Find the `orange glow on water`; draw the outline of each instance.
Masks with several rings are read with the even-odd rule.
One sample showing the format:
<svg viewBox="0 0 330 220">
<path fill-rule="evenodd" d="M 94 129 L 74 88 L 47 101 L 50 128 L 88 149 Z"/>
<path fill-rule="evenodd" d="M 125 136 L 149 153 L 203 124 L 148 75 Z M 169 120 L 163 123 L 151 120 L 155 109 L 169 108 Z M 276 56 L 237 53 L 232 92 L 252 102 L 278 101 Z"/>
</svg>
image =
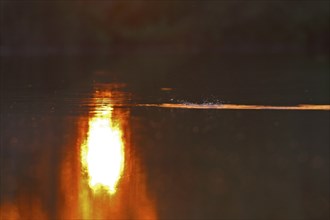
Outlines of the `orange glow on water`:
<svg viewBox="0 0 330 220">
<path fill-rule="evenodd" d="M 294 110 L 299 111 L 297 110 L 306 111 L 312 110 L 317 111 L 329 111 L 330 109 L 330 105 L 320 105 L 304 104 L 293 106 L 283 106 L 261 105 L 252 105 L 230 104 L 208 104 L 180 103 L 176 104 L 174 103 L 165 103 L 161 104 L 141 104 L 137 106 L 146 107 L 153 107 L 166 108 L 187 109 L 208 109 L 229 110 Z"/>
<path fill-rule="evenodd" d="M 78 136 L 68 144 L 68 149 L 72 149 L 65 153 L 66 157 L 63 161 L 61 171 L 61 199 L 59 219 L 80 219 L 84 220 L 95 219 L 105 220 L 116 219 L 148 219 L 152 220 L 157 219 L 156 211 L 154 202 L 150 199 L 146 182 L 146 175 L 145 171 L 142 167 L 138 155 L 136 155 L 130 139 L 131 127 L 129 118 L 130 116 L 130 110 L 125 108 L 118 108 L 112 103 L 115 98 L 122 96 L 106 89 L 94 93 L 92 98 L 90 114 L 79 118 L 77 125 Z"/>
<path fill-rule="evenodd" d="M 36 185 L 30 183 L 25 187 L 26 182 L 16 186 L 16 179 L 10 179 L 18 191 L 6 198 L 1 198 L 0 209 L 0 219 L 6 220 L 33 219 L 39 220 L 56 219 L 77 219 L 86 220 L 97 219 L 101 220 L 136 219 L 152 220 L 157 219 L 156 202 L 151 198 L 147 182 L 147 170 L 138 152 L 137 147 L 131 139 L 131 130 L 136 124 L 131 124 L 130 108 L 121 108 L 112 103 L 116 101 L 120 103 L 124 94 L 118 91 L 119 87 L 111 87 L 111 89 L 106 85 L 88 97 L 89 112 L 73 116 L 69 115 L 62 121 L 57 118 L 51 118 L 50 122 L 46 121 L 44 129 L 55 127 L 62 129 L 54 134 L 52 129 L 42 134 L 37 133 L 31 140 L 37 145 L 46 146 L 30 168 L 31 178 Z M 22 178 L 12 174 L 14 178 Z"/>
<path fill-rule="evenodd" d="M 0 210 L 0 220 L 10 220 L 31 219 L 38 219 L 42 220 L 44 219 L 48 219 L 46 213 L 44 212 L 40 198 L 34 197 L 32 197 L 28 195 L 21 195 L 15 199 L 14 203 L 5 203 L 1 205 Z"/>
<path fill-rule="evenodd" d="M 89 120 L 89 128 L 87 140 L 83 145 L 81 154 L 82 158 L 82 164 L 88 175 L 90 188 L 95 192 L 103 189 L 112 194 L 115 194 L 118 182 L 123 172 L 124 167 L 125 155 L 121 130 L 113 122 L 112 114 L 113 108 L 109 105 L 105 105 L 96 109 L 96 114 Z"/>
</svg>

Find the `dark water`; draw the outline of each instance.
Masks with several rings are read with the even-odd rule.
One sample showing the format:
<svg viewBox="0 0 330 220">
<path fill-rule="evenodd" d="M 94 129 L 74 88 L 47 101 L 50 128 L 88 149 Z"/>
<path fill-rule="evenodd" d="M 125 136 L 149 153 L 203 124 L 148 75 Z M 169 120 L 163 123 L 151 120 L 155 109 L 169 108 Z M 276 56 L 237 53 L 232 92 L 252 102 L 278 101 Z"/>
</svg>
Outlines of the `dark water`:
<svg viewBox="0 0 330 220">
<path fill-rule="evenodd" d="M 186 97 L 182 91 L 170 88 L 154 88 L 148 93 L 144 93 L 125 84 L 92 83 L 87 86 L 77 86 L 70 89 L 41 93 L 30 88 L 6 90 L 1 108 L 1 196 L 0 205 L 1 219 L 206 219 L 328 219 L 330 214 L 329 135 L 329 111 L 248 110 L 194 109 L 161 108 L 141 104 L 184 103 L 179 97 Z M 101 173 L 101 178 L 115 172 L 111 167 L 116 167 L 116 161 L 120 154 L 100 148 L 99 160 L 89 161 L 86 168 L 82 151 L 86 148 L 97 150 L 97 144 L 115 144 L 115 136 L 110 136 L 119 131 L 124 156 L 123 169 L 115 185 L 116 191 L 111 193 L 104 187 L 95 191 L 88 178 L 96 171 L 89 170 L 93 163 L 101 163 L 96 170 Z M 98 121 L 110 125 L 109 129 L 94 124 Z M 103 131 L 111 132 L 104 136 Z"/>
<path fill-rule="evenodd" d="M 181 1 L 137 1 L 18 1 L 0 0 L 1 19 L 0 68 L 0 220 L 95 220 L 142 220 L 146 219 L 181 220 L 330 220 L 330 65 L 329 52 L 330 2 L 324 0 L 312 1 L 260 0 L 240 1 Z"/>
</svg>

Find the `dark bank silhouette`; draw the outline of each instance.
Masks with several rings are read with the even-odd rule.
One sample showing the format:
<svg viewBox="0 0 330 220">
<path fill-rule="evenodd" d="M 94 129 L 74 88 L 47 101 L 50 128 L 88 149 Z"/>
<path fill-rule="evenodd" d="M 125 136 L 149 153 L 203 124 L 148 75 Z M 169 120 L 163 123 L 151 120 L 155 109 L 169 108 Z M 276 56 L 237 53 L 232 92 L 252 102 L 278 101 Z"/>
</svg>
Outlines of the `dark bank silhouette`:
<svg viewBox="0 0 330 220">
<path fill-rule="evenodd" d="M 262 93 L 275 93 L 266 90 L 271 86 L 282 88 L 286 90 L 302 85 L 306 90 L 297 89 L 296 94 L 311 93 L 306 95 L 325 102 L 330 98 L 324 94 L 328 87 L 324 82 L 328 81 L 329 57 L 329 2 L 325 1 L 202 1 L 135 1 L 130 3 L 123 1 L 102 1 L 92 4 L 87 1 L 29 2 L 20 2 L 2 1 L 1 36 L 2 88 L 14 84 L 46 90 L 64 89 L 76 84 L 94 81 L 108 81 L 119 80 L 133 82 L 141 89 L 153 84 L 192 88 L 202 87 L 201 91 L 210 89 L 209 93 L 220 94 L 217 88 L 222 87 L 222 93 L 231 93 L 231 88 L 255 87 Z M 105 72 L 101 78 L 96 72 Z"/>
</svg>

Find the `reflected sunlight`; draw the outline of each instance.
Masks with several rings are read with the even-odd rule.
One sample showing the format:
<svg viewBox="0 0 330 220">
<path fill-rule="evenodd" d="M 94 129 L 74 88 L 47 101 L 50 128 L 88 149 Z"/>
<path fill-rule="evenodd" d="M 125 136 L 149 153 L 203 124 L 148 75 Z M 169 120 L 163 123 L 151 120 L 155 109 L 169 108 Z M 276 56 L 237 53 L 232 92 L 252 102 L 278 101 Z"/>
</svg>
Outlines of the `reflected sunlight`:
<svg viewBox="0 0 330 220">
<path fill-rule="evenodd" d="M 102 219 L 107 220 L 114 219 L 148 219 L 153 220 L 157 219 L 157 214 L 154 200 L 151 199 L 146 181 L 147 174 L 141 164 L 141 160 L 132 144 L 131 139 L 130 108 L 117 108 L 115 103 L 121 101 L 125 94 L 115 89 L 119 85 L 99 85 L 91 95 L 89 102 L 90 110 L 88 115 L 82 115 L 77 121 L 77 134 L 69 139 L 65 153 L 65 157 L 61 166 L 60 180 L 61 202 L 59 209 L 58 219 Z"/>
<path fill-rule="evenodd" d="M 122 134 L 118 126 L 115 125 L 112 118 L 113 108 L 109 105 L 103 105 L 97 109 L 96 113 L 89 121 L 89 128 L 87 140 L 83 145 L 81 154 L 83 167 L 87 172 L 90 187 L 94 192 L 103 189 L 111 194 L 115 193 L 118 182 L 123 172 L 125 156 L 122 138 Z"/>
<path fill-rule="evenodd" d="M 294 106 L 283 106 L 261 105 L 253 105 L 231 104 L 205 104 L 185 103 L 164 103 L 160 104 L 141 104 L 137 106 L 148 107 L 168 108 L 187 109 L 204 109 L 235 110 L 300 110 L 305 111 L 309 110 L 320 111 L 329 111 L 330 109 L 330 105 L 324 105 L 302 104 Z"/>
</svg>

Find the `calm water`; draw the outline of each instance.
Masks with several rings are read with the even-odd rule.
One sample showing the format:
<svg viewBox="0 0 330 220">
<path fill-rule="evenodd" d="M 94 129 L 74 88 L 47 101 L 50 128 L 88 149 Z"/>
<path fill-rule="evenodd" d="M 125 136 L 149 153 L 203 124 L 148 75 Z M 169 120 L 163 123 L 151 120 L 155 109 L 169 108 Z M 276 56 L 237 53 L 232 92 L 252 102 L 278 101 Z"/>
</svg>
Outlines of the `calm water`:
<svg viewBox="0 0 330 220">
<path fill-rule="evenodd" d="M 199 108 L 179 108 L 187 102 L 172 97 L 180 97 L 179 92 L 171 88 L 156 88 L 148 94 L 141 94 L 124 84 L 95 84 L 44 94 L 29 89 L 21 90 L 10 89 L 6 91 L 1 109 L 1 188 L 0 219 L 116 219 L 280 219 L 328 219 L 330 214 L 329 135 L 329 111 L 240 109 Z M 164 103 L 172 103 L 166 109 L 158 105 Z"/>
</svg>

